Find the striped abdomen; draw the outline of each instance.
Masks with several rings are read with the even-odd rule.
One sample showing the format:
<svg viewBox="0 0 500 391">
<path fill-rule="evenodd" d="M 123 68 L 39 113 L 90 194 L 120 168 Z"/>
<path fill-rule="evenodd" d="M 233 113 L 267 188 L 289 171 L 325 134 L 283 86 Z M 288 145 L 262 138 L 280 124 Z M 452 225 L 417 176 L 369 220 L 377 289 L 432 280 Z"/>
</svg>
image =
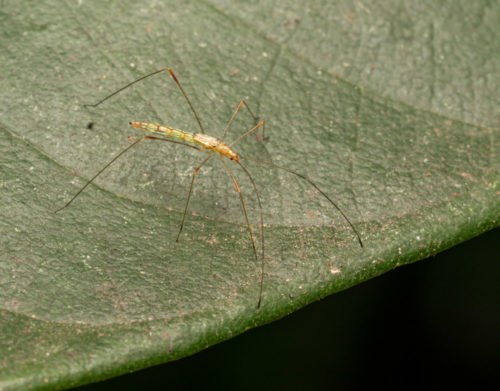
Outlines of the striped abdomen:
<svg viewBox="0 0 500 391">
<path fill-rule="evenodd" d="M 152 133 L 175 139 L 182 140 L 188 143 L 199 145 L 204 149 L 211 150 L 225 156 L 230 159 L 236 161 L 240 160 L 238 154 L 231 149 L 226 143 L 219 139 L 205 134 L 196 133 L 194 134 L 170 127 L 149 122 L 135 122 L 129 122 L 133 127 L 145 130 Z"/>
</svg>

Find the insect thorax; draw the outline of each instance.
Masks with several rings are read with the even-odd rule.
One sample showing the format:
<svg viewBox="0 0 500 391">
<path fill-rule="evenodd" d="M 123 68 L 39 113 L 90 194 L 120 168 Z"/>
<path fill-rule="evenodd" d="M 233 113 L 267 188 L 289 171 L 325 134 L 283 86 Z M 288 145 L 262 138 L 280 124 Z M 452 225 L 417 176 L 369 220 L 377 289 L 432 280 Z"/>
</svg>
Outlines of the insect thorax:
<svg viewBox="0 0 500 391">
<path fill-rule="evenodd" d="M 237 153 L 232 150 L 226 143 L 219 139 L 208 135 L 199 133 L 195 133 L 193 136 L 194 142 L 200 144 L 203 148 L 217 152 L 227 157 L 232 160 L 238 161 L 239 157 Z"/>
</svg>

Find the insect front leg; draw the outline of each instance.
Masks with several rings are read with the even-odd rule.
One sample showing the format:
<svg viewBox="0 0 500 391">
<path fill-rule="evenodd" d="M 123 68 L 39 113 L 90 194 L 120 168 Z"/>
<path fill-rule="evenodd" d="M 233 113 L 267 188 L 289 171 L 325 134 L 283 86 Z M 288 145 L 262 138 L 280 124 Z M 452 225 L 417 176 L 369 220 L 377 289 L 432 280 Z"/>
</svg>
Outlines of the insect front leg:
<svg viewBox="0 0 500 391">
<path fill-rule="evenodd" d="M 254 121 L 254 123 L 256 126 L 259 119 L 258 117 L 254 115 L 252 111 L 248 105 L 244 100 L 241 100 L 239 104 L 236 108 L 226 126 L 221 137 L 221 140 L 223 140 L 227 133 L 232 123 L 239 111 L 243 106 L 245 106 L 252 117 Z M 264 139 L 264 130 L 265 126 L 263 125 L 262 124 L 263 130 L 262 135 L 262 139 Z"/>
</svg>

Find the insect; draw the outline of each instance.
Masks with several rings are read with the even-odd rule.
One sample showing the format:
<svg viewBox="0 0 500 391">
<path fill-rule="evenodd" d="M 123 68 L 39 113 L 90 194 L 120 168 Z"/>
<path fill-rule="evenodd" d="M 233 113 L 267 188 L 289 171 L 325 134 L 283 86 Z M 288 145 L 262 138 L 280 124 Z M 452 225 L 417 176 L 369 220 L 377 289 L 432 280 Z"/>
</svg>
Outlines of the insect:
<svg viewBox="0 0 500 391">
<path fill-rule="evenodd" d="M 96 107 L 112 97 L 138 82 L 155 75 L 167 71 L 179 88 L 195 118 L 200 129 L 201 133 L 192 133 L 151 122 L 133 121 L 129 124 L 137 129 L 141 129 L 154 135 L 144 135 L 135 141 L 116 155 L 100 170 L 63 206 L 54 212 L 57 213 L 70 205 L 98 176 L 123 155 L 144 140 L 158 140 L 178 144 L 201 151 L 205 151 L 209 153 L 196 168 L 194 168 L 181 222 L 176 241 L 178 243 L 185 222 L 196 176 L 205 163 L 217 154 L 220 158 L 238 193 L 250 240 L 256 264 L 259 264 L 256 242 L 249 220 L 242 191 L 228 162 L 233 162 L 240 167 L 249 179 L 255 192 L 260 212 L 260 235 L 261 239 L 260 284 L 257 308 L 261 307 L 264 279 L 265 258 L 264 247 L 264 233 L 263 210 L 261 199 L 255 181 L 247 168 L 242 164 L 241 159 L 275 167 L 283 170 L 307 182 L 319 192 L 342 216 L 352 229 L 362 249 L 363 243 L 360 235 L 349 219 L 339 206 L 309 178 L 297 172 L 269 161 L 265 161 L 243 156 L 234 150 L 233 146 L 249 135 L 261 128 L 264 134 L 264 121 L 258 122 L 258 119 L 244 100 L 240 101 L 228 122 L 220 138 L 207 135 L 199 118 L 191 102 L 171 68 L 163 68 L 139 78 L 110 94 L 95 104 L 84 106 L 89 107 Z M 229 130 L 237 114 L 244 105 L 254 120 L 255 125 L 229 144 L 223 141 Z"/>
</svg>

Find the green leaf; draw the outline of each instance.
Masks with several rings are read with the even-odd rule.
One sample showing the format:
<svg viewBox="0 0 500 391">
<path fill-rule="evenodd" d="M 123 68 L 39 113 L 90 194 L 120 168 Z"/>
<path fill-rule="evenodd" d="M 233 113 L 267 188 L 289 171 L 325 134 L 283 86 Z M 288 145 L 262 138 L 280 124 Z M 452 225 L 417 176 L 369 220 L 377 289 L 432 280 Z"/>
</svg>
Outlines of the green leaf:
<svg viewBox="0 0 500 391">
<path fill-rule="evenodd" d="M 31 2 L 21 13 L 14 2 L 2 6 L 0 105 L 1 267 L 0 388 L 62 388 L 94 381 L 185 356 L 281 317 L 316 300 L 407 263 L 429 256 L 498 225 L 500 210 L 498 120 L 498 52 L 490 50 L 498 40 L 499 6 L 485 2 L 453 2 L 437 11 L 429 4 L 410 8 L 411 2 L 385 2 L 383 7 L 356 9 L 349 1 L 332 6 L 291 2 L 269 10 L 265 2 L 254 5 L 214 2 L 114 3 L 84 1 L 65 3 Z M 147 141 L 121 158 L 58 215 L 52 212 L 66 203 L 105 163 L 143 133 L 129 126 L 128 121 L 154 121 L 197 133 L 196 124 L 180 92 L 166 72 L 141 82 L 94 109 L 82 106 L 98 100 L 136 78 L 166 66 L 173 68 L 211 136 L 220 136 L 237 103 L 244 98 L 266 124 L 267 141 L 248 136 L 234 147 L 241 155 L 271 161 L 306 175 L 340 205 L 361 234 L 365 247 L 361 250 L 353 233 L 342 217 L 312 186 L 282 170 L 247 162 L 263 200 L 266 266 L 262 307 L 257 311 L 261 265 L 255 260 L 236 191 L 222 164 L 213 158 L 198 174 L 188 216 L 179 242 L 175 242 L 193 170 L 206 155 L 177 145 Z M 259 208 L 250 182 L 233 163 L 255 234 L 259 229 Z M 252 118 L 242 110 L 227 136 L 230 142 L 254 125 Z"/>
</svg>

